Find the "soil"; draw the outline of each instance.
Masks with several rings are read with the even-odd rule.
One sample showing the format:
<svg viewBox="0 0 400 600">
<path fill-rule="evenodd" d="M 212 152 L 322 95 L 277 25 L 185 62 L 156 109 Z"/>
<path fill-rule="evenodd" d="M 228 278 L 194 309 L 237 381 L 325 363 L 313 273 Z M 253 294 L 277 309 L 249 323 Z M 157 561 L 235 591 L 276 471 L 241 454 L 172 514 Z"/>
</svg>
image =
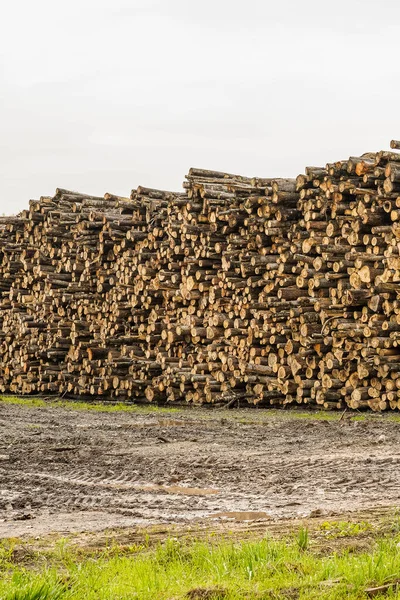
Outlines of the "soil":
<svg viewBox="0 0 400 600">
<path fill-rule="evenodd" d="M 370 414 L 360 421 L 350 418 L 327 420 L 310 417 L 302 418 L 289 411 L 248 410 L 230 411 L 197 409 L 166 412 L 117 412 L 111 413 L 63 408 L 48 408 L 0 403 L 0 537 L 43 536 L 51 533 L 98 532 L 108 529 L 177 524 L 184 528 L 198 524 L 224 522 L 256 522 L 338 514 L 395 506 L 400 495 L 400 422 L 387 417 Z"/>
</svg>

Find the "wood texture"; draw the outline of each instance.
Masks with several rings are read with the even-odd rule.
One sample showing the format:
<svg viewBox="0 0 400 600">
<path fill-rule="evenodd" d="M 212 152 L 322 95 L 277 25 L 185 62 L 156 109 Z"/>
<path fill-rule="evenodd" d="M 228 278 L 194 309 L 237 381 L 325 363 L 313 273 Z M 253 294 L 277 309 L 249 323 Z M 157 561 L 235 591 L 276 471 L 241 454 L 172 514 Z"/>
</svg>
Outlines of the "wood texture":
<svg viewBox="0 0 400 600">
<path fill-rule="evenodd" d="M 380 410 L 400 408 L 400 304 L 398 297 L 400 274 L 400 153 L 382 151 L 328 164 L 324 167 L 309 167 L 295 179 L 251 178 L 192 168 L 185 179 L 183 194 L 138 187 L 128 199 L 109 194 L 101 198 L 58 189 L 54 197 L 31 201 L 28 209 L 17 216 L 0 218 L 0 391 L 25 394 L 54 394 L 70 397 L 98 397 L 160 402 L 225 403 L 239 401 L 261 405 L 303 404 L 328 408 L 368 408 Z"/>
</svg>

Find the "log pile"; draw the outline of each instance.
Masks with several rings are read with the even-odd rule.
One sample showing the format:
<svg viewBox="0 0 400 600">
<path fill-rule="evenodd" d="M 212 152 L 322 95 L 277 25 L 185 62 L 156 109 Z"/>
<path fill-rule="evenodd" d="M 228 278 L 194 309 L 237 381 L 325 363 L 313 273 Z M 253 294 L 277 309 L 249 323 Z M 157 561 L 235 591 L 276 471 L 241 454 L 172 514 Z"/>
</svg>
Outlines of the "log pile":
<svg viewBox="0 0 400 600">
<path fill-rule="evenodd" d="M 400 304 L 398 298 L 400 275 L 400 153 L 381 151 L 330 164 L 320 171 L 308 170 L 305 176 L 297 177 L 297 188 L 300 192 L 299 207 L 302 217 L 299 223 L 289 234 L 298 265 L 303 266 L 305 279 L 297 281 L 299 286 L 305 288 L 318 320 L 301 328 L 299 337 L 301 345 L 314 351 L 311 368 L 296 365 L 295 379 L 301 389 L 306 384 L 310 402 L 336 407 L 347 405 L 353 408 L 367 407 L 377 410 L 400 408 L 400 349 L 397 344 L 400 337 Z M 392 141 L 392 149 L 400 148 L 400 142 Z"/>
<path fill-rule="evenodd" d="M 31 201 L 28 209 L 17 216 L 0 218 L 0 392 L 161 402 L 228 403 L 239 401 L 268 406 L 296 403 L 329 408 L 400 408 L 400 303 L 398 295 L 400 276 L 400 152 L 400 142 L 391 142 L 392 151 L 369 153 L 320 167 L 310 167 L 296 179 L 251 178 L 191 168 L 181 194 L 139 187 L 127 199 L 109 194 L 101 198 L 58 189 L 54 197 Z"/>
</svg>

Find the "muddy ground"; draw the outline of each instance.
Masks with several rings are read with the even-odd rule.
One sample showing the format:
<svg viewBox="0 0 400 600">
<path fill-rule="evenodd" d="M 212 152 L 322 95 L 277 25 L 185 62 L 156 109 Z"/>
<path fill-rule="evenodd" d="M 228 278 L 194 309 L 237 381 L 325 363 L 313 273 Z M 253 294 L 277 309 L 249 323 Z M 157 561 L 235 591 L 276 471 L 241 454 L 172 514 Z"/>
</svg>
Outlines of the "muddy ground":
<svg viewBox="0 0 400 600">
<path fill-rule="evenodd" d="M 374 510 L 398 505 L 400 490 L 400 421 L 386 416 L 370 414 L 362 420 L 337 415 L 331 421 L 285 411 L 250 410 L 228 411 L 199 409 L 176 411 L 111 413 L 55 407 L 37 408 L 0 402 L 0 537 L 42 536 L 54 532 L 65 534 L 76 532 L 175 523 L 184 527 L 197 523 L 212 523 L 231 519 L 256 521 L 311 516 L 327 516 L 355 511 Z"/>
</svg>

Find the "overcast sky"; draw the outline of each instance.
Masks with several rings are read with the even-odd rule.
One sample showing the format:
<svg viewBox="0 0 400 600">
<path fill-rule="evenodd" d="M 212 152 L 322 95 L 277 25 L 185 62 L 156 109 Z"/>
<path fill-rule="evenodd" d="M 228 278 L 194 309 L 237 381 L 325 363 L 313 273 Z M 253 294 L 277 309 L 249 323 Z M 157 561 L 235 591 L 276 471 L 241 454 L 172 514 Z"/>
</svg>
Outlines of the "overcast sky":
<svg viewBox="0 0 400 600">
<path fill-rule="evenodd" d="M 126 195 L 139 184 L 177 191 L 191 165 L 253 176 L 296 176 L 307 165 L 318 165 L 367 151 L 387 149 L 391 138 L 400 138 L 400 81 L 398 63 L 400 40 L 400 2 L 396 0 L 336 0 L 330 3 L 319 0 L 200 0 L 69 0 L 63 3 L 52 0 L 16 0 L 2 4 L 0 47 L 0 213 L 15 213 L 26 207 L 30 198 L 53 194 L 56 186 L 101 195 L 107 192 Z"/>
</svg>

